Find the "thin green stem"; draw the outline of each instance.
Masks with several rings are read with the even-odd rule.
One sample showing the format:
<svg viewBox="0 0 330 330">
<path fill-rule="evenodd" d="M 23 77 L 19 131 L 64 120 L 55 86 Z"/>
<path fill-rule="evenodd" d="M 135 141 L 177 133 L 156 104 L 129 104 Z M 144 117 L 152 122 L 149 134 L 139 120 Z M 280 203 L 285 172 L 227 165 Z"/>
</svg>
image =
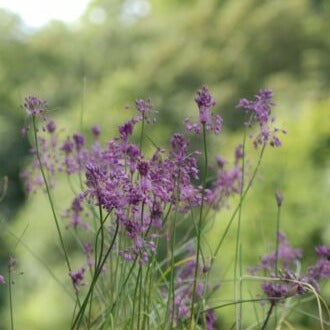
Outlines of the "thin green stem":
<svg viewBox="0 0 330 330">
<path fill-rule="evenodd" d="M 142 268 L 140 265 L 138 272 L 136 283 L 135 290 L 134 289 L 133 303 L 133 307 L 132 316 L 130 324 L 130 329 L 134 329 L 135 310 L 136 306 L 136 298 L 140 280 L 141 272 Z"/>
<path fill-rule="evenodd" d="M 241 203 L 243 202 L 245 198 L 253 183 L 261 163 L 265 148 L 265 144 L 263 146 L 260 153 L 257 164 L 249 181 L 246 188 L 245 189 L 239 203 L 232 214 L 227 225 L 223 234 L 216 248 L 213 256 L 211 262 L 211 267 L 213 263 L 223 243 L 223 242 L 227 235 L 235 217 L 240 208 Z"/>
<path fill-rule="evenodd" d="M 226 307 L 232 306 L 238 304 L 248 303 L 255 302 L 269 301 L 270 298 L 268 297 L 264 297 L 266 298 L 260 298 L 243 300 L 239 301 L 239 300 L 231 302 L 230 302 L 212 307 L 206 309 L 202 311 L 201 312 L 201 313 L 205 313 L 210 310 L 214 310 L 219 309 Z M 276 300 L 276 299 L 279 300 L 282 298 L 274 297 L 271 299 Z"/>
<path fill-rule="evenodd" d="M 241 182 L 239 210 L 238 213 L 238 220 L 236 234 L 236 235 L 235 257 L 234 262 L 234 298 L 236 301 L 237 297 L 237 276 L 238 258 L 240 242 L 240 235 L 241 221 L 243 201 L 244 182 L 245 174 L 245 156 L 246 134 L 246 130 L 245 128 L 244 133 L 242 147 L 242 153 L 243 151 L 242 159 L 241 178 L 242 182 Z M 236 330 L 240 330 L 241 328 L 241 321 L 240 317 L 241 313 L 241 305 L 235 305 L 235 324 Z M 241 301 L 241 296 L 240 299 Z"/>
<path fill-rule="evenodd" d="M 102 207 L 100 201 L 99 203 L 99 217 L 100 225 L 101 243 L 100 252 L 97 264 L 96 265 L 97 255 L 97 247 L 98 235 L 96 235 L 95 246 L 95 261 L 94 276 L 102 261 L 102 258 L 104 250 L 104 224 Z M 88 329 L 90 329 L 91 315 L 92 311 L 93 297 L 94 293 L 94 289 L 93 287 L 91 294 L 88 317 Z"/>
<path fill-rule="evenodd" d="M 279 247 L 279 238 L 280 224 L 280 220 L 281 204 L 278 204 L 277 214 L 276 227 L 276 239 L 275 260 L 275 276 L 278 277 L 278 265 Z M 277 324 L 277 309 L 275 305 L 275 327 Z"/>
<path fill-rule="evenodd" d="M 12 271 L 10 268 L 12 266 L 8 266 L 8 282 L 9 300 L 10 310 L 10 314 L 11 330 L 14 330 L 14 324 L 13 311 L 13 307 L 12 290 L 12 279 L 11 275 Z"/>
<path fill-rule="evenodd" d="M 145 116 L 143 113 L 142 118 L 142 124 L 140 136 L 140 142 L 139 147 L 141 152 L 142 152 L 143 142 L 144 131 L 145 121 Z"/>
<path fill-rule="evenodd" d="M 132 273 L 137 261 L 137 257 L 135 257 L 135 258 L 130 269 L 129 270 L 127 275 L 122 285 L 121 286 L 116 299 L 112 305 L 110 309 L 110 313 L 112 313 L 121 296 L 128 281 Z"/>
<path fill-rule="evenodd" d="M 204 198 L 205 193 L 206 183 L 208 168 L 207 142 L 206 139 L 206 128 L 204 123 L 203 125 L 203 133 L 204 155 L 204 174 L 202 188 L 202 197 L 200 210 L 199 219 L 197 230 L 197 242 L 196 259 L 194 275 L 194 280 L 193 284 L 192 297 L 190 315 L 190 328 L 192 329 L 194 325 L 193 319 L 194 317 L 194 308 L 196 291 L 198 279 L 199 259 L 200 252 L 201 248 L 201 238 L 202 220 L 203 216 Z"/>
<path fill-rule="evenodd" d="M 240 278 L 239 285 L 239 300 L 242 300 L 243 294 L 243 283 L 242 279 L 243 269 L 243 265 L 242 248 L 242 244 L 240 244 L 239 255 L 239 274 Z M 243 313 L 243 309 L 241 305 L 239 310 L 240 312 L 239 316 L 240 324 L 240 328 L 242 327 Z"/>
<path fill-rule="evenodd" d="M 279 248 L 279 240 L 280 222 L 280 217 L 281 207 L 279 204 L 277 213 L 276 230 L 276 242 L 275 259 L 275 275 L 277 278 L 278 274 L 278 266 Z"/>
<path fill-rule="evenodd" d="M 32 121 L 33 125 L 34 137 L 36 149 L 36 153 L 40 169 L 46 189 L 47 194 L 51 208 L 56 227 L 60 242 L 60 244 L 64 254 L 68 270 L 71 271 L 71 266 L 64 242 L 59 223 L 55 210 L 54 204 L 51 195 L 49 186 L 45 173 L 40 155 L 38 139 L 37 134 L 36 120 L 34 116 Z"/>
<path fill-rule="evenodd" d="M 118 232 L 119 227 L 119 223 L 117 219 L 116 223 L 116 227 L 114 235 L 109 247 L 106 253 L 105 254 L 103 259 L 95 273 L 93 278 L 88 292 L 78 313 L 73 324 L 72 329 L 77 328 L 75 329 L 79 329 L 80 324 L 86 308 L 90 297 L 98 278 L 102 271 L 104 265 L 114 245 Z"/>
<path fill-rule="evenodd" d="M 273 303 L 272 301 L 269 309 L 265 320 L 261 328 L 261 330 L 265 330 L 269 321 L 271 315 L 274 307 L 275 305 L 274 301 Z"/>
<path fill-rule="evenodd" d="M 141 273 L 139 281 L 139 294 L 138 311 L 137 328 L 138 330 L 140 329 L 140 325 L 141 309 L 142 301 L 143 297 L 142 292 L 142 284 L 143 272 L 143 268 L 141 264 Z"/>
</svg>

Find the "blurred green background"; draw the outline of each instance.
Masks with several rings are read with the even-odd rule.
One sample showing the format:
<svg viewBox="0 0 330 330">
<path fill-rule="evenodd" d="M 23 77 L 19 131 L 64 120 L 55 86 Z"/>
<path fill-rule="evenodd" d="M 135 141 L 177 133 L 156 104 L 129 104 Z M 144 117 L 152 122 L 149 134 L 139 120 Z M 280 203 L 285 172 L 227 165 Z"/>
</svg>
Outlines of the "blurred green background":
<svg viewBox="0 0 330 330">
<path fill-rule="evenodd" d="M 224 119 L 225 132 L 212 142 L 212 153 L 229 155 L 242 138 L 242 113 L 234 107 L 240 97 L 251 97 L 260 88 L 268 87 L 274 90 L 276 104 L 275 113 L 281 126 L 288 129 L 289 134 L 283 138 L 283 147 L 276 150 L 267 150 L 260 174 L 244 207 L 242 235 L 244 265 L 256 264 L 263 253 L 274 248 L 276 205 L 274 199 L 275 190 L 280 189 L 284 195 L 282 227 L 294 245 L 305 249 L 304 263 L 314 262 L 314 245 L 330 243 L 330 43 L 330 0 L 125 0 L 94 0 L 77 23 L 69 26 L 56 20 L 37 30 L 32 31 L 26 28 L 18 16 L 0 9 L 0 176 L 9 176 L 7 195 L 0 205 L 1 226 L 0 253 L 0 273 L 5 273 L 8 255 L 14 254 L 18 260 L 14 292 L 15 321 L 18 329 L 64 329 L 70 317 L 71 302 L 56 281 L 50 276 L 41 260 L 48 265 L 59 278 L 63 278 L 63 267 L 58 249 L 56 236 L 45 196 L 39 193 L 28 198 L 23 189 L 19 174 L 26 164 L 30 144 L 19 134 L 25 118 L 20 105 L 25 95 L 35 94 L 48 100 L 54 117 L 67 129 L 80 129 L 81 121 L 86 132 L 92 124 L 99 123 L 105 136 L 111 137 L 119 123 L 127 116 L 122 110 L 137 98 L 150 97 L 155 107 L 160 112 L 157 127 L 150 133 L 158 143 L 165 146 L 170 133 L 181 129 L 183 118 L 196 112 L 193 98 L 197 89 L 204 83 L 208 85 L 218 103 L 218 108 Z M 232 265 L 234 230 L 233 226 L 232 236 L 228 237 L 214 274 L 214 281 L 224 278 Z M 6 329 L 8 324 L 7 287 L 1 286 L 0 291 L 0 329 Z M 318 322 L 297 312 L 290 319 L 297 329 L 318 329 Z M 218 214 L 213 232 L 207 234 L 211 244 L 219 237 L 228 218 L 228 211 Z M 233 319 L 233 309 L 219 311 L 219 327 L 229 330 Z M 56 203 L 61 212 L 68 206 L 65 194 L 57 194 Z M 231 292 L 224 282 L 220 291 L 222 298 L 231 298 Z M 15 239 L 10 232 L 18 236 L 25 232 L 21 243 L 15 247 Z M 252 163 L 257 153 L 251 149 L 248 155 Z M 252 321 L 247 308 L 245 314 L 246 322 Z M 81 119 L 82 105 L 85 113 Z M 329 292 L 324 291 L 329 301 Z"/>
</svg>

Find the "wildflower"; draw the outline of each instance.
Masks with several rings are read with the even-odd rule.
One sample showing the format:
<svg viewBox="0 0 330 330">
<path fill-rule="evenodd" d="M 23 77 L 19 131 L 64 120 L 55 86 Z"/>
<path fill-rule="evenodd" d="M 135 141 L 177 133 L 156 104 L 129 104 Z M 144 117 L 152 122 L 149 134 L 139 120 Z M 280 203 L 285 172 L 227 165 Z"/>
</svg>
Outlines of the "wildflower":
<svg viewBox="0 0 330 330">
<path fill-rule="evenodd" d="M 120 136 L 123 141 L 127 142 L 129 137 L 130 136 L 132 135 L 134 126 L 134 122 L 131 120 L 129 120 L 129 121 L 125 123 L 119 127 Z"/>
<path fill-rule="evenodd" d="M 253 141 L 254 146 L 263 145 L 269 144 L 274 147 L 281 147 L 281 142 L 277 135 L 278 132 L 280 131 L 285 134 L 286 132 L 285 130 L 281 130 L 277 128 L 272 127 L 272 123 L 276 120 L 271 116 L 271 109 L 275 104 L 272 100 L 273 95 L 272 90 L 260 90 L 253 101 L 244 98 L 240 100 L 237 106 L 244 109 L 251 114 L 251 118 L 248 124 L 250 126 L 253 121 L 259 122 L 260 131 Z M 253 135 L 250 136 L 253 137 Z"/>
<path fill-rule="evenodd" d="M 243 155 L 243 148 L 241 144 L 235 149 L 234 158 L 234 165 L 230 170 L 225 166 L 227 162 L 225 159 L 220 156 L 216 156 L 216 163 L 218 164 L 219 168 L 217 172 L 216 178 L 213 185 L 212 190 L 208 191 L 207 196 L 207 202 L 213 206 L 214 208 L 218 208 L 224 205 L 227 199 L 231 196 L 240 193 L 242 184 L 242 171 L 239 164 L 240 159 L 242 159 Z"/>
<path fill-rule="evenodd" d="M 70 209 L 66 212 L 65 216 L 70 218 L 69 226 L 71 226 L 76 229 L 79 225 L 83 227 L 85 230 L 89 229 L 89 225 L 88 223 L 83 221 L 82 217 L 82 213 L 84 210 L 82 203 L 86 195 L 85 193 L 80 193 L 79 195 L 74 198 Z"/>
<path fill-rule="evenodd" d="M 5 284 L 5 280 L 4 276 L 0 274 L 0 284 Z"/>
<path fill-rule="evenodd" d="M 46 127 L 46 129 L 49 133 L 53 133 L 56 129 L 56 125 L 54 121 L 52 120 L 48 121 L 48 122 L 45 127 Z"/>
<path fill-rule="evenodd" d="M 25 98 L 23 105 L 26 111 L 28 116 L 35 117 L 43 115 L 45 111 L 47 105 L 47 101 L 34 96 L 29 96 Z"/>
<path fill-rule="evenodd" d="M 278 235 L 279 243 L 278 254 L 274 251 L 273 253 L 263 256 L 261 262 L 261 267 L 270 271 L 274 269 L 276 262 L 276 256 L 278 256 L 278 260 L 280 261 L 282 265 L 283 271 L 291 270 L 294 265 L 302 258 L 303 254 L 301 249 L 295 249 L 290 246 L 288 241 L 283 233 L 279 232 Z"/>
<path fill-rule="evenodd" d="M 319 280 L 323 278 L 330 278 L 330 263 L 326 256 L 330 249 L 324 246 L 318 247 L 316 249 L 319 259 L 316 264 L 308 268 L 306 274 L 301 273 L 297 274 L 295 271 L 295 267 L 302 257 L 302 250 L 291 248 L 284 234 L 279 232 L 279 246 L 278 253 L 274 252 L 266 255 L 262 257 L 261 263 L 254 268 L 252 268 L 252 273 L 261 272 L 263 276 L 269 276 L 277 280 L 271 281 L 265 281 L 261 286 L 263 291 L 273 304 L 283 302 L 286 298 L 298 295 L 301 295 L 307 292 L 307 284 L 312 285 L 319 292 Z M 276 260 L 276 256 L 278 256 L 278 260 L 282 266 L 276 277 L 274 271 Z"/>
<path fill-rule="evenodd" d="M 83 146 L 84 146 L 85 140 L 84 136 L 78 132 L 73 135 L 73 138 L 76 148 L 77 151 L 80 151 Z"/>
<path fill-rule="evenodd" d="M 158 111 L 153 110 L 153 106 L 150 100 L 151 99 L 146 100 L 140 99 L 135 101 L 135 106 L 137 110 L 142 116 L 143 117 L 139 119 L 142 120 L 146 120 L 147 123 L 152 123 L 156 122 L 156 116 L 158 113 Z"/>
<path fill-rule="evenodd" d="M 95 126 L 92 126 L 91 130 L 94 137 L 98 137 L 100 135 L 101 131 L 99 126 L 97 125 L 93 125 Z"/>
<path fill-rule="evenodd" d="M 322 279 L 322 278 L 326 279 L 330 279 L 330 247 L 328 246 L 316 246 L 315 250 L 319 258 L 318 259 L 315 265 L 309 267 L 308 271 L 308 275 L 316 280 Z"/>
<path fill-rule="evenodd" d="M 316 252 L 318 256 L 325 259 L 330 260 L 330 246 L 317 246 L 315 249 Z"/>
<path fill-rule="evenodd" d="M 222 128 L 222 119 L 220 115 L 215 115 L 210 111 L 216 104 L 207 87 L 208 86 L 203 86 L 197 93 L 195 97 L 195 101 L 199 109 L 199 119 L 197 123 L 190 123 L 190 121 L 187 117 L 185 120 L 185 127 L 188 132 L 193 132 L 196 134 L 200 134 L 203 124 L 206 130 L 212 130 L 217 136 L 221 132 Z"/>
<path fill-rule="evenodd" d="M 77 291 L 79 291 L 81 287 L 85 285 L 86 284 L 82 281 L 84 280 L 85 267 L 81 267 L 77 272 L 70 272 L 69 275 L 71 279 L 73 284 Z"/>
<path fill-rule="evenodd" d="M 205 319 L 206 317 L 206 330 L 214 330 L 216 329 L 216 325 L 217 317 L 215 311 L 212 309 L 208 309 L 206 312 Z"/>
<path fill-rule="evenodd" d="M 61 150 L 65 152 L 65 154 L 69 154 L 73 151 L 74 145 L 74 144 L 70 138 L 67 138 L 64 142 L 61 148 Z"/>
</svg>

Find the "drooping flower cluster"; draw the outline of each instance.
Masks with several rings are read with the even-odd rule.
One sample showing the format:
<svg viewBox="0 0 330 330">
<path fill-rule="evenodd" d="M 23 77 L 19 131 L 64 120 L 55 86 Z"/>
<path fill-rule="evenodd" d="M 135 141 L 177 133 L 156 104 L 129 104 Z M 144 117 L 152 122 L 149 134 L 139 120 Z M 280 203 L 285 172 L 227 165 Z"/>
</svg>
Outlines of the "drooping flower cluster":
<svg viewBox="0 0 330 330">
<path fill-rule="evenodd" d="M 301 295 L 309 291 L 308 285 L 312 285 L 317 290 L 319 290 L 319 281 L 323 278 L 330 278 L 330 264 L 329 257 L 330 247 L 322 246 L 316 248 L 319 259 L 316 264 L 308 268 L 306 275 L 298 271 L 300 263 L 303 256 L 302 250 L 293 248 L 290 246 L 288 241 L 283 233 L 278 233 L 279 245 L 278 251 L 263 256 L 260 264 L 250 270 L 254 275 L 259 274 L 262 276 L 273 278 L 273 280 L 263 282 L 261 286 L 263 291 L 270 301 L 275 304 L 283 302 L 287 298 L 298 295 Z"/>
<path fill-rule="evenodd" d="M 246 110 L 252 116 L 247 124 L 249 126 L 255 121 L 259 124 L 260 130 L 258 134 L 254 138 L 253 142 L 255 146 L 262 145 L 270 144 L 271 146 L 278 147 L 282 144 L 280 140 L 277 136 L 278 132 L 286 133 L 286 131 L 272 126 L 275 119 L 272 116 L 271 109 L 275 104 L 272 100 L 273 95 L 272 90 L 260 90 L 253 101 L 248 99 L 244 98 L 240 100 L 237 106 Z"/>
</svg>

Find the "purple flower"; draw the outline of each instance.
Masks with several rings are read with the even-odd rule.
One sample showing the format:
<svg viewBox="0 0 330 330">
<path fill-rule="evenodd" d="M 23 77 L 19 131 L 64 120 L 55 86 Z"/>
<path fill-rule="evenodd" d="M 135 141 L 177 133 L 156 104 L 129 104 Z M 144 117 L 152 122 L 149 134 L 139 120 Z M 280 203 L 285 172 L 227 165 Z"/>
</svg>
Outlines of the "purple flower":
<svg viewBox="0 0 330 330">
<path fill-rule="evenodd" d="M 283 233 L 278 233 L 279 241 L 279 247 L 277 255 L 275 251 L 273 253 L 269 254 L 263 256 L 261 262 L 261 267 L 270 271 L 274 270 L 276 262 L 276 257 L 278 254 L 278 259 L 279 263 L 282 264 L 283 271 L 291 270 L 293 266 L 295 266 L 296 262 L 302 258 L 303 254 L 301 249 L 295 249 L 290 246 L 288 241 Z"/>
<path fill-rule="evenodd" d="M 93 125 L 95 126 L 92 126 L 91 130 L 94 137 L 98 137 L 100 135 L 101 131 L 99 126 L 97 125 Z"/>
<path fill-rule="evenodd" d="M 149 168 L 148 162 L 142 161 L 140 161 L 137 166 L 137 168 L 141 176 L 146 176 L 148 174 Z"/>
<path fill-rule="evenodd" d="M 77 291 L 79 291 L 81 287 L 85 285 L 86 284 L 82 281 L 84 280 L 85 267 L 82 267 L 76 272 L 71 271 L 69 274 L 69 275 L 71 279 L 73 284 Z"/>
<path fill-rule="evenodd" d="M 47 105 L 47 101 L 34 96 L 29 96 L 25 98 L 23 105 L 28 115 L 29 116 L 36 117 L 41 115 L 44 114 Z"/>
<path fill-rule="evenodd" d="M 4 276 L 0 274 L 0 284 L 5 284 L 5 280 Z"/>
<path fill-rule="evenodd" d="M 330 259 L 330 246 L 317 246 L 315 249 L 316 252 L 319 257 L 324 258 L 328 260 Z"/>
<path fill-rule="evenodd" d="M 308 268 L 308 275 L 312 278 L 316 280 L 322 279 L 329 279 L 330 277 L 330 261 L 326 259 L 320 258 L 316 263 L 316 264 Z"/>
<path fill-rule="evenodd" d="M 208 86 L 203 86 L 197 93 L 195 97 L 195 101 L 199 109 L 199 119 L 197 123 L 190 123 L 190 121 L 187 117 L 185 120 L 185 125 L 186 131 L 190 132 L 194 132 L 196 134 L 200 134 L 200 133 L 204 124 L 206 130 L 213 130 L 216 135 L 220 133 L 222 129 L 222 125 L 223 121 L 220 115 L 215 115 L 210 111 L 216 104 L 215 100 L 212 97 L 207 87 Z"/>
<path fill-rule="evenodd" d="M 150 113 L 152 109 L 152 105 L 150 101 L 151 100 L 144 101 L 146 100 L 140 99 L 135 101 L 135 104 L 137 111 L 143 115 L 146 115 Z"/>
<path fill-rule="evenodd" d="M 274 147 L 278 147 L 281 146 L 281 142 L 277 135 L 278 132 L 286 133 L 286 131 L 271 127 L 273 122 L 274 122 L 274 118 L 271 117 L 271 109 L 275 104 L 272 100 L 273 95 L 271 90 L 260 90 L 253 101 L 244 98 L 240 100 L 237 106 L 244 109 L 251 114 L 251 119 L 248 124 L 250 126 L 253 120 L 259 123 L 260 130 L 258 134 L 253 141 L 255 148 L 259 145 L 264 145 L 269 144 Z"/>
<path fill-rule="evenodd" d="M 271 302 L 276 303 L 280 302 L 280 300 L 285 298 L 288 297 L 289 292 L 290 290 L 287 284 L 284 284 L 273 281 L 268 281 L 270 282 L 265 282 L 262 284 L 262 288 L 264 292 Z"/>
<path fill-rule="evenodd" d="M 78 132 L 73 135 L 73 138 L 77 151 L 80 151 L 82 147 L 83 147 L 85 143 L 85 139 L 83 135 L 80 133 Z"/>
<path fill-rule="evenodd" d="M 65 152 L 66 154 L 70 154 L 73 150 L 74 146 L 74 144 L 71 140 L 70 138 L 67 138 L 64 142 L 61 148 L 61 150 Z"/>
<path fill-rule="evenodd" d="M 46 125 L 46 129 L 49 133 L 53 133 L 56 129 L 56 125 L 54 121 L 52 120 L 50 120 Z"/>
<path fill-rule="evenodd" d="M 224 158 L 218 155 L 216 157 L 216 161 L 217 165 L 221 168 L 223 168 L 226 162 Z"/>
<path fill-rule="evenodd" d="M 240 159 L 242 159 L 244 155 L 243 152 L 243 146 L 244 145 L 240 144 L 236 147 L 235 152 L 235 164 L 237 165 Z"/>
<path fill-rule="evenodd" d="M 207 86 L 204 85 L 197 93 L 195 97 L 195 101 L 198 106 L 200 110 L 200 122 L 205 124 L 209 121 L 210 117 L 210 113 L 208 113 L 212 107 L 214 107 L 216 104 L 215 100 L 212 97 L 209 91 Z"/>
<path fill-rule="evenodd" d="M 206 318 L 206 330 L 216 330 L 216 325 L 217 317 L 215 311 L 212 309 L 208 309 L 205 316 Z"/>
<path fill-rule="evenodd" d="M 131 120 L 130 120 L 119 127 L 120 136 L 123 141 L 126 142 L 127 142 L 129 137 L 132 135 L 134 126 L 134 122 Z"/>
</svg>

